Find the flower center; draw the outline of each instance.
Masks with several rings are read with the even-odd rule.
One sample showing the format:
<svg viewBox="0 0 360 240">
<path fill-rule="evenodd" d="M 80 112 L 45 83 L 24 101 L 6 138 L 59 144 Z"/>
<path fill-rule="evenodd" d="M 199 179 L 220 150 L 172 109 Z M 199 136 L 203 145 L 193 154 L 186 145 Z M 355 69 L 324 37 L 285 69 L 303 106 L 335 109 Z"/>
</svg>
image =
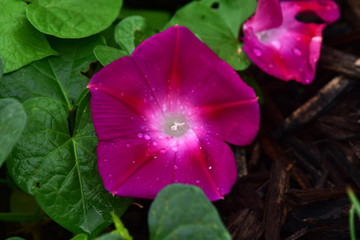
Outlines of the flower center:
<svg viewBox="0 0 360 240">
<path fill-rule="evenodd" d="M 164 132 L 168 135 L 176 137 L 179 137 L 185 134 L 189 128 L 189 123 L 188 125 L 187 120 L 184 116 L 180 115 L 170 115 L 172 116 L 167 116 L 164 123 Z"/>
</svg>

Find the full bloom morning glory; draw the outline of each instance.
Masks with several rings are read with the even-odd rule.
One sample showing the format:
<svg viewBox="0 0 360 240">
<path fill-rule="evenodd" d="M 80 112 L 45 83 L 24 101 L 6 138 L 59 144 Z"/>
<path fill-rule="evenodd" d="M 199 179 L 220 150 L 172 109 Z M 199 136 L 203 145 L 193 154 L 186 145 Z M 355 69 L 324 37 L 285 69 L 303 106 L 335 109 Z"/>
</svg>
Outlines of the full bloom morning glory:
<svg viewBox="0 0 360 240">
<path fill-rule="evenodd" d="M 250 143 L 256 135 L 259 127 L 259 106 L 253 89 L 246 85 L 229 65 L 220 59 L 203 43 L 185 27 L 175 26 L 148 39 L 136 48 L 130 57 L 123 57 L 111 63 L 94 75 L 88 86 L 91 93 L 91 108 L 94 124 L 99 140 L 97 148 L 98 168 L 106 189 L 112 193 L 122 196 L 145 198 L 154 198 L 159 191 L 167 185 L 175 182 L 196 185 L 202 188 L 210 200 L 220 199 L 229 192 L 237 177 L 236 163 L 232 151 L 226 142 L 238 145 L 245 145 Z"/>
<path fill-rule="evenodd" d="M 265 72 L 278 78 L 287 81 L 293 79 L 304 84 L 310 83 L 315 76 L 316 64 L 319 58 L 322 41 L 322 32 L 326 25 L 335 21 L 339 18 L 339 9 L 335 2 L 331 0 L 299 0 L 289 1 L 269 0 L 259 0 L 257 9 L 255 15 L 243 25 L 244 35 L 244 44 L 243 49 L 254 63 Z M 299 14 L 306 14 L 310 12 L 313 12 L 326 23 L 321 24 L 300 22 L 295 18 Z"/>
</svg>

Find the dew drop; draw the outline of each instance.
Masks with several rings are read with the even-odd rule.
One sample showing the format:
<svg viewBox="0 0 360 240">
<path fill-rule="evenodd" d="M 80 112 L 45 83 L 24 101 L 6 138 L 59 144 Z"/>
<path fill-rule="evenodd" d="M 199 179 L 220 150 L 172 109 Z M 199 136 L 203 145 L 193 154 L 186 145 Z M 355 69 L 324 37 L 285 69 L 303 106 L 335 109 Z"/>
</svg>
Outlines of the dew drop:
<svg viewBox="0 0 360 240">
<path fill-rule="evenodd" d="M 153 142 L 152 144 L 154 147 L 158 146 L 158 143 L 157 142 Z"/>
<path fill-rule="evenodd" d="M 301 56 L 302 54 L 300 50 L 296 48 L 294 50 L 293 48 L 293 53 L 297 56 Z"/>
<path fill-rule="evenodd" d="M 96 87 L 93 89 L 98 90 L 98 88 Z"/>
<path fill-rule="evenodd" d="M 145 99 L 144 97 L 143 102 L 146 103 L 147 101 L 146 97 Z"/>
<path fill-rule="evenodd" d="M 111 178 L 112 176 L 112 174 L 109 174 L 108 177 Z"/>
<path fill-rule="evenodd" d="M 122 91 L 121 96 L 124 96 L 124 93 Z"/>
<path fill-rule="evenodd" d="M 143 136 L 144 135 L 140 132 L 136 134 L 138 135 L 137 136 L 138 138 L 142 138 Z"/>
<path fill-rule="evenodd" d="M 156 181 L 159 181 L 161 179 L 158 177 L 157 176 Z"/>
<path fill-rule="evenodd" d="M 129 148 L 130 148 L 130 144 L 126 144 L 126 147 Z"/>
<path fill-rule="evenodd" d="M 176 170 L 178 169 L 178 166 L 176 165 L 174 165 L 173 169 Z"/>
<path fill-rule="evenodd" d="M 108 159 L 104 159 L 105 162 L 108 162 Z"/>
<path fill-rule="evenodd" d="M 132 161 L 133 164 L 135 164 L 135 161 Z"/>
<path fill-rule="evenodd" d="M 211 170 L 212 168 L 212 166 L 209 166 L 208 169 Z"/>
<path fill-rule="evenodd" d="M 174 152 L 178 152 L 176 151 L 178 150 L 176 146 L 173 146 L 172 149 Z"/>
<path fill-rule="evenodd" d="M 150 136 L 146 134 L 144 136 L 145 141 L 146 140 L 150 140 Z"/>
<path fill-rule="evenodd" d="M 274 47 L 278 50 L 281 48 L 281 43 L 278 41 L 273 41 L 271 42 Z"/>
<path fill-rule="evenodd" d="M 262 52 L 258 49 L 254 49 L 253 51 L 255 55 L 256 56 L 260 57 L 262 54 Z"/>
<path fill-rule="evenodd" d="M 273 64 L 269 63 L 268 66 L 269 68 L 273 68 L 275 66 Z"/>
<path fill-rule="evenodd" d="M 139 180 L 140 180 L 140 176 L 137 176 L 136 179 Z"/>
<path fill-rule="evenodd" d="M 200 180 L 196 180 L 196 183 L 200 183 Z"/>
</svg>

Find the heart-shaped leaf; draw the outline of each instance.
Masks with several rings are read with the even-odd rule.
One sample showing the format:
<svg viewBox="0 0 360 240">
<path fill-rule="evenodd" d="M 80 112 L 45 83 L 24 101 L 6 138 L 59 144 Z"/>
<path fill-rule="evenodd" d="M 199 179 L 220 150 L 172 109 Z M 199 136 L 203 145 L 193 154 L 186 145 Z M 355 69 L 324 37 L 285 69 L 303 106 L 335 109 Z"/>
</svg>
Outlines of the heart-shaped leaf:
<svg viewBox="0 0 360 240">
<path fill-rule="evenodd" d="M 113 21 L 117 18 L 122 4 L 122 0 L 106 0 L 106 2 L 95 0 L 32 0 L 26 9 L 26 13 L 27 17 L 33 26 L 42 32 L 48 34 L 62 38 L 80 38 L 89 36 L 97 33 L 109 27 Z"/>
<path fill-rule="evenodd" d="M 85 233 L 96 235 L 111 223 L 110 211 L 121 215 L 126 209 L 129 203 L 129 199 L 117 197 L 113 197 L 110 193 L 106 191 L 97 170 L 96 146 L 98 142 L 92 122 L 89 103 L 90 97 L 88 93 L 81 101 L 76 113 L 75 127 L 72 132 L 68 126 L 68 116 L 63 106 L 59 101 L 47 97 L 32 98 L 22 103 L 28 116 L 28 121 L 22 136 L 14 148 L 7 162 L 9 171 L 16 183 L 25 191 L 33 195 L 40 206 L 48 215 L 62 226 L 75 233 Z"/>
<path fill-rule="evenodd" d="M 46 96 L 57 100 L 61 102 L 67 111 L 73 109 L 75 105 L 79 102 L 79 96 L 87 85 L 89 81 L 88 77 L 84 76 L 81 72 L 86 72 L 89 68 L 90 63 L 96 61 L 93 51 L 94 47 L 103 43 L 103 39 L 98 36 L 93 36 L 85 39 L 77 40 L 50 39 L 53 46 L 61 54 L 58 56 L 50 57 L 33 63 L 15 72 L 3 76 L 3 78 L 0 82 L 0 96 L 5 97 L 16 97 L 22 102 L 29 98 Z"/>
<path fill-rule="evenodd" d="M 166 187 L 159 193 L 150 207 L 148 221 L 149 223 L 150 239 L 156 240 L 183 239 L 193 240 L 204 239 L 219 239 L 226 240 L 231 238 L 225 227 L 221 221 L 219 216 L 215 208 L 208 199 L 200 188 L 195 186 L 179 184 L 174 184 Z"/>
<path fill-rule="evenodd" d="M 2 0 L 0 4 L 0 55 L 4 64 L 4 72 L 7 73 L 18 69 L 25 65 L 48 56 L 57 54 L 49 45 L 44 35 L 35 29 L 28 21 L 26 17 L 26 5 L 25 1 L 19 0 Z"/>
</svg>

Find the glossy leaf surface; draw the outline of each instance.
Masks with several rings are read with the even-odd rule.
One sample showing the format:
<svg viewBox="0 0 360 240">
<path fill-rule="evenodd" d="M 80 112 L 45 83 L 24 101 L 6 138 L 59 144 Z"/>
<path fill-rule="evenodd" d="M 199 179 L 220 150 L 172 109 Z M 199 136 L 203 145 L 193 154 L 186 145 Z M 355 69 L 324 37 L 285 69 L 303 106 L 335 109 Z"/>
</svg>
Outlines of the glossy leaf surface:
<svg viewBox="0 0 360 240">
<path fill-rule="evenodd" d="M 122 4 L 122 0 L 108 0 L 105 2 L 97 0 L 64 0 L 60 1 L 56 0 L 32 0 L 26 10 L 26 14 L 32 25 L 42 32 L 48 34 L 62 38 L 80 38 L 89 36 L 97 33 L 109 27 L 118 15 Z"/>
<path fill-rule="evenodd" d="M 33 98 L 25 101 L 23 105 L 28 116 L 28 121 L 22 137 L 16 145 L 8 162 L 8 169 L 16 183 L 25 191 L 33 195 L 40 206 L 48 215 L 62 226 L 75 233 L 97 234 L 111 223 L 110 212 L 114 211 L 121 215 L 128 206 L 129 199 L 114 197 L 105 190 L 97 170 L 96 161 L 96 150 L 97 140 L 91 119 L 89 103 L 89 94 L 81 102 L 76 114 L 75 128 L 72 133 L 68 126 L 68 117 L 61 103 L 56 100 L 48 98 Z"/>
<path fill-rule="evenodd" d="M 25 14 L 26 4 L 24 1 L 18 0 L 2 0 L 0 4 L 0 55 L 4 64 L 4 72 L 7 73 L 18 69 L 25 65 L 48 56 L 57 54 L 49 45 L 44 35 L 36 30 L 28 21 Z"/>
<path fill-rule="evenodd" d="M 26 122 L 26 114 L 21 104 L 17 100 L 8 98 L 6 99 L 0 99 L 0 166 L 2 165 L 9 153 L 21 134 L 25 126 Z"/>
<path fill-rule="evenodd" d="M 158 195 L 152 204 L 149 213 L 148 222 L 149 220 L 150 239 L 154 240 L 171 239 L 187 239 L 191 240 L 200 239 L 221 239 L 225 240 L 231 238 L 225 227 L 221 221 L 216 209 L 207 198 L 201 189 L 194 186 L 178 184 L 173 184 L 163 189 Z"/>
</svg>

